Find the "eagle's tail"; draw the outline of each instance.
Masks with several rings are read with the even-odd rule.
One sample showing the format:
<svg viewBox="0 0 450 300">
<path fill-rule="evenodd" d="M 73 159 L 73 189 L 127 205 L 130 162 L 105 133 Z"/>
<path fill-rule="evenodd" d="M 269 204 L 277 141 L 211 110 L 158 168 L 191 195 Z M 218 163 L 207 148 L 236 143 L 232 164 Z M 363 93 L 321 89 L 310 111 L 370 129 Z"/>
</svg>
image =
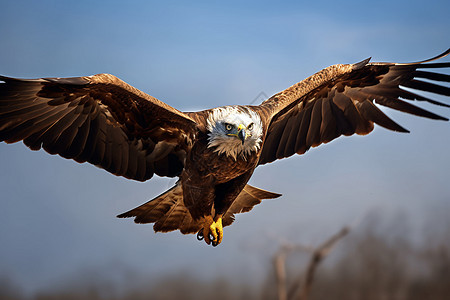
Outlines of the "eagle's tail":
<svg viewBox="0 0 450 300">
<path fill-rule="evenodd" d="M 240 213 L 248 212 L 256 205 L 260 203 L 264 199 L 269 199 L 278 198 L 282 194 L 274 193 L 251 186 L 247 184 L 224 215 L 223 222 L 223 226 L 227 226 L 233 223 L 235 218 L 235 214 Z"/>
<path fill-rule="evenodd" d="M 183 233 L 185 234 L 198 232 L 202 226 L 202 223 L 193 219 L 184 204 L 183 199 L 183 192 L 181 183 L 177 182 L 176 185 L 167 191 L 153 199 L 129 211 L 119 215 L 117 217 L 121 218 L 130 217 L 135 217 L 134 221 L 137 223 L 154 223 L 153 229 L 157 232 L 167 232 L 179 229 Z"/>
<path fill-rule="evenodd" d="M 203 225 L 200 220 L 194 220 L 188 210 L 185 206 L 183 200 L 183 192 L 181 183 L 178 182 L 175 186 L 152 200 L 118 216 L 120 218 L 135 217 L 134 221 L 137 223 L 154 223 L 153 229 L 157 232 L 167 232 L 179 229 L 183 234 L 196 233 L 201 229 Z M 277 198 L 280 194 L 273 193 L 247 185 L 246 185 L 243 190 L 236 199 L 228 210 L 223 219 L 223 226 L 231 225 L 235 218 L 234 214 L 250 211 L 254 205 L 261 203 L 262 199 Z"/>
</svg>

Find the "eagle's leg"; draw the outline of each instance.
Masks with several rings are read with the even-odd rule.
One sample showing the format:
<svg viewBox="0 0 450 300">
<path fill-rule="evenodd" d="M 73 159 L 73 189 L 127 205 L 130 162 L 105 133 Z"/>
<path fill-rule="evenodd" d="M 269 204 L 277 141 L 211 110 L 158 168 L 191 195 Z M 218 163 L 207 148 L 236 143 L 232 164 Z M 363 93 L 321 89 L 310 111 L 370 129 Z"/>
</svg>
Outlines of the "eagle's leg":
<svg viewBox="0 0 450 300">
<path fill-rule="evenodd" d="M 197 237 L 199 240 L 204 239 L 207 244 L 209 245 L 212 243 L 213 246 L 216 246 L 220 244 L 222 240 L 223 236 L 222 216 L 220 215 L 219 215 L 215 217 L 216 221 L 213 220 L 212 216 L 205 216 L 204 219 L 203 229 L 202 229 L 198 232 Z"/>
</svg>

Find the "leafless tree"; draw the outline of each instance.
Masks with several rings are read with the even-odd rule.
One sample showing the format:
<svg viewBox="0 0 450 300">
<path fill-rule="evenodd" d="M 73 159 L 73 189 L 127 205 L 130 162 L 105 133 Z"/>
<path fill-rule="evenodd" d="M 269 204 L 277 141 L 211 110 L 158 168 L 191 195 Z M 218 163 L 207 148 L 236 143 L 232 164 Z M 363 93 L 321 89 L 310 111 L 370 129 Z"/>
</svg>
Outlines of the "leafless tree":
<svg viewBox="0 0 450 300">
<path fill-rule="evenodd" d="M 314 279 L 315 272 L 318 266 L 325 257 L 328 256 L 334 245 L 350 231 L 349 227 L 344 227 L 339 232 L 332 236 L 316 248 L 309 247 L 301 245 L 283 244 L 274 256 L 274 262 L 277 281 L 277 287 L 278 299 L 281 300 L 293 299 L 297 298 L 301 300 L 307 300 L 309 296 Z M 308 264 L 305 272 L 299 276 L 299 277 L 293 284 L 287 293 L 286 263 L 285 263 L 287 255 L 295 251 L 298 251 L 311 253 L 311 257 Z"/>
</svg>

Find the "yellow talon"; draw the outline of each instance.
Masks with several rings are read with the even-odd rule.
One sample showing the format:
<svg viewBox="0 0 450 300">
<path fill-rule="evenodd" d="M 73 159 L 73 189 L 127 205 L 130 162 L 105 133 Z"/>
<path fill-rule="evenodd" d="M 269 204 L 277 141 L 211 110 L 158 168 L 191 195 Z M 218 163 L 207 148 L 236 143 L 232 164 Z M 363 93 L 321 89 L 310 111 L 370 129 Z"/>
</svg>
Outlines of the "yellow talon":
<svg viewBox="0 0 450 300">
<path fill-rule="evenodd" d="M 215 246 L 219 245 L 222 241 L 223 237 L 223 233 L 222 218 L 219 216 L 215 222 L 211 224 L 210 229 L 212 234 L 214 238 L 213 242 L 212 240 L 213 246 Z"/>
<path fill-rule="evenodd" d="M 207 244 L 209 245 L 212 243 L 213 246 L 216 246 L 220 244 L 223 238 L 223 234 L 222 217 L 218 216 L 216 221 L 214 223 L 212 216 L 205 216 L 204 221 L 203 229 L 202 230 L 202 234 L 199 233 L 198 236 L 202 236 Z"/>
</svg>

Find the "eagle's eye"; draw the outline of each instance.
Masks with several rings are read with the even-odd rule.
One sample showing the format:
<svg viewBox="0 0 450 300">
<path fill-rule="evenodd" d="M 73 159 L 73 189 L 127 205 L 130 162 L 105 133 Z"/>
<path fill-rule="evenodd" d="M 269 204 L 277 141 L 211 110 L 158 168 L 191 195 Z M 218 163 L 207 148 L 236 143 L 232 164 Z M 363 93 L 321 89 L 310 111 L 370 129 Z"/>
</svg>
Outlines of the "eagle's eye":
<svg viewBox="0 0 450 300">
<path fill-rule="evenodd" d="M 252 130 L 253 128 L 254 123 L 252 123 L 248 125 L 247 128 L 248 130 Z"/>
<path fill-rule="evenodd" d="M 231 131 L 233 129 L 233 125 L 227 123 L 226 122 L 225 127 L 227 131 Z"/>
</svg>

